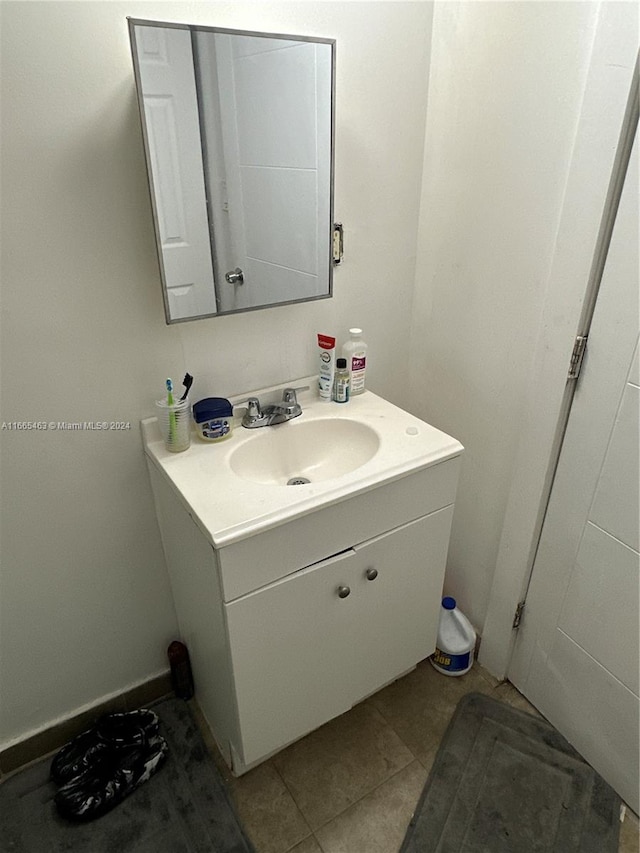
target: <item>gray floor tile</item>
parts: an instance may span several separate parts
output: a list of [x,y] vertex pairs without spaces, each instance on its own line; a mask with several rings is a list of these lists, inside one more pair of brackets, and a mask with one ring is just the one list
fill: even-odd
[[310,826],[314,829],[324,824],[413,761],[413,756],[393,730],[371,704],[363,703],[279,753],[272,760]]
[[330,822],[315,832],[324,853],[397,853],[428,775],[419,762],[414,761]]
[[640,849],[640,831],[638,817],[632,812],[627,809],[625,819],[621,826],[619,849],[619,853],[639,853]]
[[453,677],[442,675],[427,662],[422,662],[410,673],[373,696],[369,701],[376,707],[413,754],[429,770],[441,739],[459,701],[465,693],[476,692],[492,694],[493,690],[488,680],[481,675],[476,664],[465,676]]
[[324,853],[313,835],[309,837],[285,853]]
[[230,781],[230,789],[240,820],[256,849],[256,853],[283,853],[311,835],[311,830],[272,763],[267,761],[240,777]]

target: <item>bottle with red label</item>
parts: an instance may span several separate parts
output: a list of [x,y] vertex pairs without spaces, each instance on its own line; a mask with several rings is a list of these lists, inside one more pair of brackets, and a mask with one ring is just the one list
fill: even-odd
[[367,345],[362,338],[362,329],[358,328],[349,328],[350,340],[345,343],[342,348],[342,354],[347,361],[347,365],[350,375],[350,397],[363,393],[365,389],[365,378],[367,362]]

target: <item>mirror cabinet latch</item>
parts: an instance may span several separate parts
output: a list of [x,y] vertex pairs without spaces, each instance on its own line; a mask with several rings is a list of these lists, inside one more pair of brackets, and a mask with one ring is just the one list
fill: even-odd
[[332,261],[334,266],[338,265],[342,262],[343,258],[344,242],[343,227],[342,223],[334,223],[332,235]]

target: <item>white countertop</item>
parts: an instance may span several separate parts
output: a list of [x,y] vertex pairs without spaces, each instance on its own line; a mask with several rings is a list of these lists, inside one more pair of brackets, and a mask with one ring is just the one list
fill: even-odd
[[[214,546],[220,548],[314,511],[329,504],[341,501],[461,454],[464,448],[457,440],[368,391],[343,404],[322,400],[317,395],[317,377],[308,378],[231,398],[232,403],[256,395],[263,404],[273,401],[284,387],[310,384],[310,390],[298,393],[303,414],[283,424],[248,430],[237,424],[231,436],[220,442],[204,442],[193,433],[191,447],[179,454],[167,451],[161,438],[156,418],[148,418],[141,423],[144,448],[150,461],[168,481]],[[295,430],[297,425],[313,420],[337,418],[362,421],[377,433],[380,447],[370,460],[349,473],[310,484],[292,486],[276,485],[251,482],[236,475],[229,464],[230,457],[236,448],[266,430]]]

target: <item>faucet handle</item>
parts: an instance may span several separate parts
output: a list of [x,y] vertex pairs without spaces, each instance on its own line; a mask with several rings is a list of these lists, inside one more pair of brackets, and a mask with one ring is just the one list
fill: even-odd
[[297,392],[302,391],[309,390],[309,386],[300,386],[296,387],[290,387],[283,389],[283,402],[293,404],[297,404]]
[[234,405],[239,407],[247,404],[247,411],[245,417],[249,419],[258,418],[262,416],[262,412],[259,400],[257,397],[249,397],[247,400],[241,401]]

